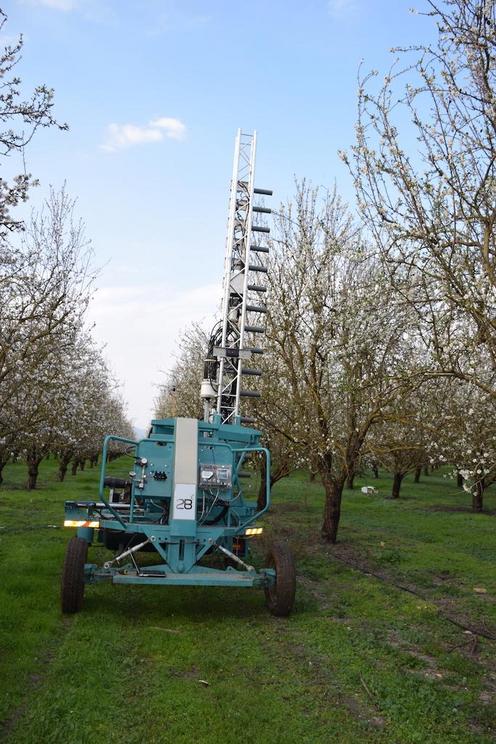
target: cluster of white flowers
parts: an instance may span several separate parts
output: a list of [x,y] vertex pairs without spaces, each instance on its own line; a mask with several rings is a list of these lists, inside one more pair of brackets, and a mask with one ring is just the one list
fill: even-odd
[[88,332],[84,330],[84,316],[91,292],[92,275],[90,255],[81,224],[73,218],[74,204],[63,191],[58,194],[52,192],[43,212],[34,218],[22,241],[16,248],[3,246],[0,258],[0,472],[13,453],[22,454],[28,462],[33,486],[38,463],[50,452],[58,454],[66,464],[72,458],[93,458],[108,427],[116,427],[117,432],[132,432],[125,418],[122,402],[114,392],[116,386]]

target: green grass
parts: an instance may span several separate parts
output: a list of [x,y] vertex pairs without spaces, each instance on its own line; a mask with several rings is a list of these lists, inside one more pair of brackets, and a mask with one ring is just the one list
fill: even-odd
[[[265,521],[267,542],[274,535],[290,541],[298,559],[298,592],[295,613],[288,619],[275,619],[266,613],[261,592],[242,590],[136,587],[101,585],[87,587],[84,610],[75,617],[62,618],[59,608],[59,580],[66,542],[71,531],[60,529],[64,498],[93,498],[97,472],[85,471],[61,484],[54,481],[56,462],[44,463],[38,492],[23,491],[24,469],[19,465],[8,466],[0,493],[0,691],[0,719],[5,722],[0,739],[12,743],[140,742],[279,742],[476,743],[494,742],[496,731],[494,642],[466,633],[446,618],[496,637],[495,515],[463,512],[469,498],[443,477],[429,476],[416,486],[407,479],[401,501],[386,500],[391,481],[367,479],[381,490],[379,496],[363,496],[358,488],[345,494],[339,545],[324,545],[319,538],[323,494],[321,486],[299,473],[274,488],[275,506]],[[94,562],[103,561],[105,550],[92,548]],[[496,508],[495,494],[488,495],[487,509]]]

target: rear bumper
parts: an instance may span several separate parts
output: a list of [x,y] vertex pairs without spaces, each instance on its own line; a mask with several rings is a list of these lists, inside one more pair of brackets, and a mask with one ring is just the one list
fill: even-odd
[[263,588],[271,585],[275,580],[275,573],[273,569],[262,569],[258,571],[239,571],[230,567],[223,570],[199,566],[195,566],[193,570],[185,573],[171,572],[168,566],[152,566],[141,569],[139,573],[133,568],[125,567],[121,569],[108,568],[108,569],[98,567],[93,564],[85,564],[85,582],[92,583],[107,581],[116,584],[124,584],[170,586],[211,586],[242,587],[251,588],[256,587]]

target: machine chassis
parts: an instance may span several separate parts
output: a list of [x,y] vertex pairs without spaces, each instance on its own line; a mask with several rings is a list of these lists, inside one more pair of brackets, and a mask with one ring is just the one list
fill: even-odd
[[[258,570],[247,562],[245,552],[237,548],[263,529],[252,526],[270,507],[270,452],[259,444],[260,432],[245,426],[221,423],[219,419],[212,422],[195,421],[198,428],[198,459],[200,471],[205,457],[213,459],[223,468],[232,468],[232,482],[230,487],[223,487],[219,504],[210,509],[211,519],[179,519],[171,504],[174,499],[174,458],[180,422],[194,421],[188,419],[153,420],[149,437],[136,441],[110,435],[104,439],[98,501],[65,501],[65,525],[77,527],[76,537],[69,542],[62,582],[62,608],[66,613],[80,610],[85,584],[105,583],[167,586],[218,586],[261,588],[265,590],[269,608],[273,614],[288,614],[294,601],[294,565],[284,569],[285,576],[277,576],[277,563],[286,565],[285,546],[280,544],[272,546],[268,559],[272,565]],[[109,444],[114,441],[136,448],[135,470],[130,473],[129,502],[123,505],[117,504],[106,498],[105,490],[116,480],[106,476]],[[242,466],[251,455],[265,457],[265,504],[260,510],[256,503],[245,499],[241,482]],[[110,532],[120,545],[114,558],[100,566],[86,560],[87,547],[94,542],[95,534],[102,543]],[[219,551],[227,564],[223,569],[199,564],[210,552]],[[161,562],[139,566],[134,555],[144,550],[151,550],[160,556]],[[195,493],[196,505],[205,504],[205,489],[197,486]],[[280,604],[276,600],[278,582],[286,587]]]

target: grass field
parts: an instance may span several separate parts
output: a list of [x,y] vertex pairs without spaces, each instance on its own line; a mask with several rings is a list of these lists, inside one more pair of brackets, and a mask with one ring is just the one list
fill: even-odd
[[[62,618],[59,607],[59,582],[66,541],[73,531],[61,529],[64,498],[94,498],[97,472],[85,471],[61,484],[54,481],[56,462],[44,463],[38,492],[23,491],[24,469],[19,465],[8,466],[0,493],[0,698],[1,740],[11,743],[159,742],[217,744],[224,741],[290,744],[294,742],[488,743],[496,740],[496,608],[496,517],[491,513],[474,515],[465,510],[469,498],[443,477],[428,476],[418,485],[405,481],[403,498],[398,503],[385,499],[391,485],[387,479],[372,482],[381,490],[379,496],[363,496],[358,489],[345,494],[340,543],[333,547],[319,541],[323,489],[300,473],[274,488],[275,505],[266,521],[265,541],[273,534],[291,542],[298,561],[297,609],[289,619],[275,619],[265,611],[262,592],[242,590],[136,587],[101,585],[88,587],[82,613]],[[105,550],[97,547],[90,552],[95,562],[104,560]],[[489,512],[496,507],[496,497],[486,499]]]

